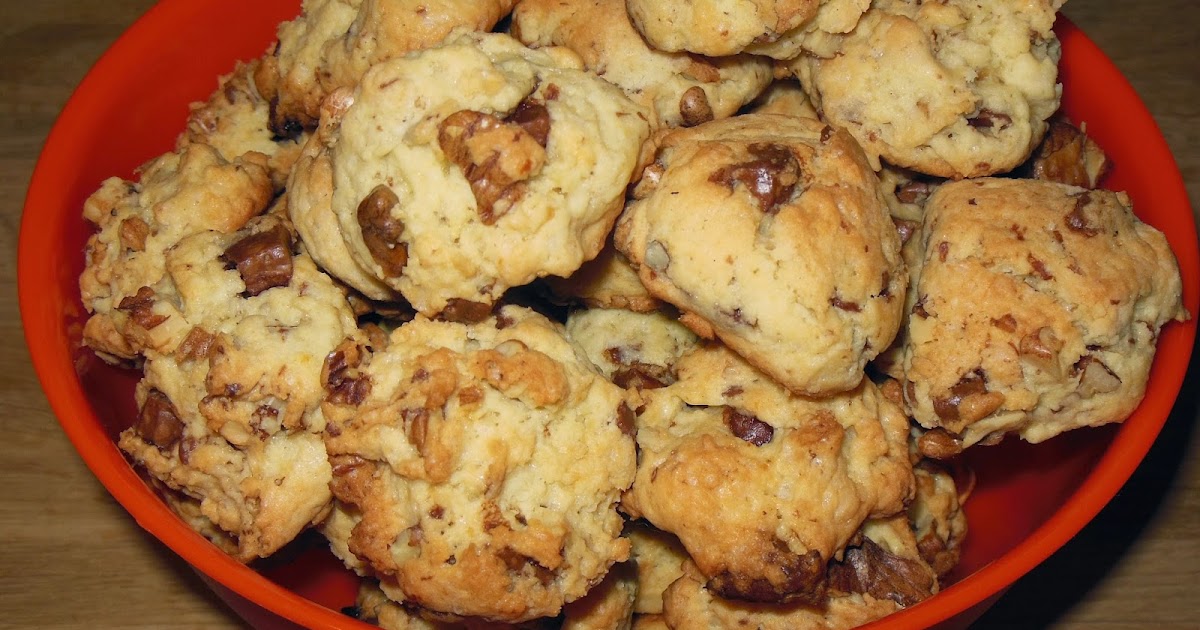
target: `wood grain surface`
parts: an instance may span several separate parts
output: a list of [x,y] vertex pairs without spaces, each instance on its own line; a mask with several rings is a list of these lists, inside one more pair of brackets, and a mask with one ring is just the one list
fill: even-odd
[[[0,628],[245,628],[184,562],[140,529],[89,473],[60,430],[35,379],[23,341],[16,299],[16,245],[23,198],[39,150],[56,115],[88,68],[127,26],[152,4],[153,0],[1,0],[0,5],[0,310],[0,507]],[[1051,559],[1021,580],[976,625],[980,628],[1042,628],[1067,629],[1200,628],[1200,434],[1196,430],[1200,375],[1194,355],[1183,393],[1160,439],[1131,481],[1095,521]],[[1200,208],[1200,62],[1195,54],[1200,3],[1193,0],[1071,0],[1064,11],[1114,59],[1150,108],[1172,148],[1183,173],[1193,208]]]

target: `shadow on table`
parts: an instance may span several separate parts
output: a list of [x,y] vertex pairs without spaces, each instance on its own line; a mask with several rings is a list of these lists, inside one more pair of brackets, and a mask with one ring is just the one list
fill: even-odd
[[1147,527],[1157,518],[1165,500],[1178,483],[1177,474],[1191,447],[1200,401],[1200,351],[1200,343],[1193,350],[1187,374],[1175,405],[1161,432],[1142,463],[1115,497],[1084,529],[1052,556],[1021,579],[986,613],[972,626],[972,630],[988,630],[1004,628],[1045,628],[1051,626],[1102,581],[1135,543]]

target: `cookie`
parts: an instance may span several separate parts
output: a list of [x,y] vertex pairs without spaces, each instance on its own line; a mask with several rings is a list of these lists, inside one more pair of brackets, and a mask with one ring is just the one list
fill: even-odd
[[473,325],[434,321],[420,317],[394,330],[382,348],[350,343],[329,356],[325,366],[327,443],[333,468],[332,491],[338,500],[355,508],[362,519],[352,527],[346,548],[384,579],[383,588],[393,600],[437,614],[512,623],[558,614],[564,605],[583,596],[606,575],[611,565],[629,558],[629,542],[621,537],[622,519],[615,509],[620,495],[632,482],[635,460],[631,413],[625,403],[625,392],[605,380],[565,338],[562,328],[530,310],[506,305],[495,316]]
[[547,276],[544,281],[556,297],[564,301],[580,301],[589,308],[622,309],[640,312],[650,312],[662,307],[663,303],[652,295],[643,285],[626,257],[618,251],[610,240],[595,258],[584,263],[568,277]]
[[[293,204],[317,216],[336,215],[340,234],[356,264],[401,294],[421,313],[433,317],[448,307],[483,312],[507,289],[546,275],[567,276],[599,252],[620,208],[650,128],[643,111],[614,86],[579,69],[576,56],[564,49],[531,50],[503,34],[466,34],[443,46],[376,65],[368,72],[328,131],[313,136],[322,145],[314,159],[297,163],[293,179],[313,177],[303,171],[329,169],[328,188],[314,185],[306,200],[293,188]],[[318,259],[336,257],[339,252],[318,252],[321,242],[302,226],[319,222],[294,217],[298,228]],[[342,275],[343,280],[365,293],[372,289]]]
[[904,517],[900,516],[872,521],[863,526],[860,543],[846,550],[844,559],[830,564],[830,594],[817,605],[801,603],[789,604],[754,603],[727,600],[704,585],[704,575],[691,563],[685,564],[685,575],[666,589],[663,619],[673,630],[693,630],[749,627],[764,630],[837,630],[855,628],[917,603],[937,592],[937,583],[932,571],[918,556],[915,541]]
[[780,114],[794,117],[819,119],[819,115],[808,96],[804,91],[798,81],[793,78],[784,78],[773,81],[747,108],[748,113]]
[[303,133],[296,137],[280,137],[269,128],[270,108],[268,101],[259,94],[253,81],[253,76],[260,62],[256,60],[249,63],[239,63],[233,72],[220,78],[217,90],[212,93],[207,101],[191,104],[185,131],[177,139],[177,151],[192,143],[208,144],[217,150],[225,160],[232,161],[251,152],[262,153],[267,159],[266,164],[276,191],[281,191],[285,185],[292,167],[308,135]]
[[847,129],[862,145],[875,166],[880,157],[894,164],[931,175],[960,179],[1005,172],[1022,163],[1042,138],[1048,117],[1059,107],[1060,88],[1056,72],[1061,49],[1052,28],[1060,0],[982,3],[960,0],[933,3],[914,0],[877,0],[851,33],[844,37],[833,56],[801,56],[792,67],[827,122]]
[[683,565],[688,559],[687,552],[675,536],[656,528],[641,519],[627,523],[625,533],[632,545],[631,550],[637,573],[637,595],[634,605],[634,612],[640,615],[661,614],[663,606],[663,594],[671,583],[683,576]]
[[563,612],[563,620],[559,630],[629,630],[632,626],[635,602],[639,588],[638,571],[632,563],[626,562],[614,566],[600,583],[594,587],[585,596],[566,605]]
[[653,294],[683,310],[685,322],[703,336],[714,336],[798,394],[827,395],[854,388],[861,380],[865,364],[890,344],[898,329],[905,296],[906,274],[896,230],[888,215],[876,178],[854,140],[846,133],[810,119],[768,114],[747,114],[688,129],[674,130],[663,139],[654,162],[647,167],[616,229],[614,242],[636,267],[642,282]]
[[519,624],[492,622],[475,619],[464,619],[448,621],[423,617],[421,611],[408,608],[388,598],[380,583],[371,578],[360,582],[355,605],[351,610],[359,620],[372,623],[386,630],[557,630],[557,626],[549,620],[540,620]]
[[174,292],[149,308],[154,312],[178,308],[170,317],[185,323],[188,333],[170,352],[151,352],[144,361],[144,377],[135,389],[139,412],[132,427],[121,433],[118,444],[136,465],[170,488],[199,502],[199,513],[237,543],[236,557],[244,561],[272,554],[310,524],[324,518],[329,505],[331,472],[321,435],[326,425],[320,409],[325,394],[320,375],[326,355],[348,338],[357,337],[357,326],[342,293],[306,256],[294,254],[290,232],[272,216],[253,220],[244,230],[226,236],[212,230],[187,237],[165,252],[165,272]]
[[707,344],[682,357],[676,365],[678,380],[667,388],[642,390],[644,403],[636,424],[640,451],[636,479],[621,503],[626,512],[676,535],[703,574],[707,588],[724,597],[759,602],[821,601],[825,595],[826,565],[845,548],[866,519],[891,515],[903,510],[914,483],[907,451],[908,422],[898,406],[883,398],[868,379],[855,390],[820,400],[793,395],[724,347]]
[[1099,145],[1087,135],[1085,130],[1072,124],[1064,118],[1056,116],[1050,120],[1047,133],[1027,163],[1015,171],[1020,176],[1061,183],[1089,189],[1098,188],[1101,181],[1111,169],[1112,163]]
[[1013,434],[1038,443],[1070,429],[1122,421],[1136,408],[1144,393],[1159,330],[1166,322],[1189,318],[1181,303],[1181,283],[1177,263],[1162,233],[1136,219],[1124,194],[1031,180],[982,179],[941,185],[927,201],[921,235],[922,264],[915,274],[916,301],[909,319],[909,336],[904,355],[904,398],[914,418],[925,428],[941,428],[960,440],[963,447]]
[[916,491],[906,513],[915,536],[920,557],[942,578],[958,565],[964,540],[968,531],[966,516],[962,508],[967,496],[959,489],[954,476],[948,467],[932,460],[923,459],[914,468]]
[[278,26],[278,40],[263,58],[254,75],[255,84],[271,106],[271,128],[277,136],[288,139],[317,126],[322,100],[336,89],[355,86],[372,65],[441,43],[455,29],[487,31],[512,10],[514,0],[304,0],[300,17]]
[[617,85],[633,100],[647,109],[658,127],[693,126],[707,121],[731,116],[764,89],[772,79],[772,67],[769,59],[746,54],[721,57],[705,57],[680,52],[670,53],[652,49],[632,25],[623,0],[523,0],[513,11],[511,33],[530,47],[565,46],[580,55],[586,69]]
[[657,2],[653,0],[626,0],[627,8],[631,21],[653,48],[665,51],[688,51],[704,55],[727,56],[745,52],[780,59],[791,59],[809,49],[824,50],[823,43],[830,35],[851,31],[871,0],[770,0],[761,2],[744,0],[704,0],[688,2]]
[[698,338],[683,324],[661,312],[639,313],[618,309],[584,309],[571,312],[565,326],[568,337],[581,348],[587,357],[605,377],[621,387],[637,389],[662,387],[675,381],[674,364],[684,354],[698,344]]
[[98,229],[87,241],[85,267],[79,280],[82,302],[90,315],[83,329],[83,342],[108,362],[136,359],[147,351],[171,352],[190,330],[173,302],[157,295],[174,291],[165,269],[165,252],[189,235],[210,231],[227,234],[240,230],[251,218],[265,210],[272,197],[271,181],[261,155],[253,153],[227,162],[216,149],[202,144],[191,144],[176,152],[165,154],[141,167],[137,182],[108,178],[84,203],[84,218]]

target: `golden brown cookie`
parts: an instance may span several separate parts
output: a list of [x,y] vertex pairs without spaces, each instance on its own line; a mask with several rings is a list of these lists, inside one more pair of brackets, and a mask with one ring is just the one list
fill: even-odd
[[826,564],[843,550],[866,519],[901,512],[912,491],[912,474],[907,450],[908,422],[897,405],[883,398],[868,379],[855,390],[825,399],[804,398],[790,393],[723,347],[713,344],[696,349],[676,362],[678,381],[665,388],[643,390],[644,407],[637,419],[637,438],[640,449],[637,477],[622,501],[623,510],[677,536],[703,574],[707,588],[725,597],[764,602],[821,601],[825,592]]
[[1061,49],[1052,28],[1061,0],[1009,1],[981,3],[968,0],[923,3],[918,0],[876,0],[851,33],[844,37],[832,56],[805,55],[795,60],[793,68],[827,122],[847,129],[862,145],[875,165],[880,157],[894,164],[941,177],[966,178],[1005,172],[1022,163],[1045,134],[1047,118],[1059,107],[1057,64]]
[[514,623],[558,614],[564,604],[580,598],[605,576],[611,565],[628,558],[629,542],[621,537],[622,520],[615,507],[621,492],[631,484],[635,464],[630,410],[625,405],[625,392],[603,379],[565,338],[561,327],[527,309],[506,305],[496,315],[472,326],[418,318],[394,330],[383,347],[352,343],[331,354],[325,365],[327,443],[334,471],[332,489],[338,500],[354,507],[358,515],[346,548],[384,579],[383,588],[391,599],[438,614]]
[[877,178],[851,136],[814,119],[768,114],[749,114],[672,132],[663,139],[654,162],[648,166],[616,228],[615,243],[637,268],[641,281],[653,294],[684,311],[684,321],[702,336],[717,337],[756,366],[799,394],[826,395],[855,388],[867,362],[890,344],[898,329],[905,297],[906,275],[897,234],[881,196]]
[[[296,167],[293,180],[307,182],[291,190],[291,214],[306,243],[333,274],[372,297],[378,297],[380,283],[399,292],[420,312],[432,317],[448,309],[472,308],[484,314],[505,290],[547,275],[569,275],[599,252],[620,209],[650,127],[643,111],[614,86],[578,68],[578,57],[564,49],[530,50],[508,35],[467,33],[442,46],[374,65],[355,91],[334,93],[326,103],[329,115]],[[323,234],[333,215],[339,229]],[[324,247],[326,241],[340,237],[343,244]]]
[[905,400],[916,420],[927,428],[941,428],[960,438],[964,446],[1014,433],[1031,442],[1040,442],[1069,429],[1122,421],[1136,408],[1145,390],[1158,332],[1169,321],[1186,319],[1177,264],[1162,233],[1136,219],[1124,194],[1032,180],[982,179],[940,185],[927,202],[921,235],[921,268],[916,271],[915,295],[904,358]]
[[619,86],[633,100],[651,112],[656,125],[662,127],[690,126],[730,116],[764,89],[772,77],[771,60],[747,54],[721,57],[706,57],[681,52],[670,53],[652,49],[632,25],[623,0],[525,0],[517,5],[512,17],[512,34],[530,47],[565,46],[580,55],[586,69]]

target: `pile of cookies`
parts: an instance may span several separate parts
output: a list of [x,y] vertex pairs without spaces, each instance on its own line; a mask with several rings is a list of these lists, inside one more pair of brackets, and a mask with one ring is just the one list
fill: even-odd
[[118,443],[183,519],[241,562],[269,556],[312,527],[364,582],[354,614],[388,628],[849,628],[932,597],[959,560],[971,476],[955,460],[963,449],[1015,436],[1037,443],[1074,428],[1122,421],[1141,401],[1160,327],[1186,318],[1176,262],[1162,235],[1135,218],[1126,195],[1097,189],[1108,159],[1081,130],[1056,117],[1058,43],[1051,29],[1061,0],[978,2],[899,0],[592,0],[308,0],[263,57],[239,65],[191,115],[174,151],[145,163],[134,182],[110,178],[86,201],[84,217],[95,225],[80,286],[88,318],[83,339],[102,358],[139,369],[138,416]]

